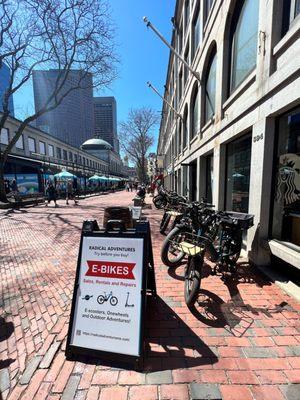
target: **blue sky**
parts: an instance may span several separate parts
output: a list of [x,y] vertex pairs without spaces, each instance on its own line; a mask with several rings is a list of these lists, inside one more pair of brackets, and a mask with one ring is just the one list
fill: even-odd
[[[169,50],[142,21],[143,16],[147,16],[166,38],[170,40],[172,29],[171,18],[174,14],[175,0],[109,0],[112,11],[112,17],[116,26],[116,41],[121,62],[119,66],[119,78],[112,84],[111,89],[96,93],[97,95],[116,96],[118,111],[118,121],[126,120],[129,109],[145,106],[149,106],[160,112],[162,107],[162,100],[145,85],[148,80],[163,93],[166,76],[166,72],[169,54]],[[14,97],[16,117],[30,113],[34,105],[31,83]]]

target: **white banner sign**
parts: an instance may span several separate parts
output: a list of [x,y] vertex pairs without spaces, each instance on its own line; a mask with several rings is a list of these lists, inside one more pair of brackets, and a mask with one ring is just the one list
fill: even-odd
[[141,304],[142,298],[141,294],[142,284],[143,258],[143,238],[83,237],[81,261],[76,302],[71,340],[70,345],[102,351],[138,356],[140,352]]
[[135,220],[137,220],[141,218],[142,208],[143,207],[133,206],[131,207],[132,217]]

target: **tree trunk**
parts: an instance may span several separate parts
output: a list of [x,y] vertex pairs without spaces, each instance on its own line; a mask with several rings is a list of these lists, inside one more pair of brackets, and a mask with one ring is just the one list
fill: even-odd
[[1,162],[0,165],[0,202],[4,202],[6,203],[8,202],[5,190],[4,175],[4,166],[5,164]]

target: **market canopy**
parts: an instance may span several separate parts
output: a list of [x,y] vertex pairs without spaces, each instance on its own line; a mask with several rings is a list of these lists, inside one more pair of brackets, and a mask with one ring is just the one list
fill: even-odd
[[93,176],[88,179],[90,180],[101,181],[105,181],[106,179],[105,177],[99,176],[95,174],[94,176],[93,174]]
[[62,171],[59,173],[54,175],[55,178],[60,179],[72,179],[76,178],[76,176],[72,174],[67,171]]

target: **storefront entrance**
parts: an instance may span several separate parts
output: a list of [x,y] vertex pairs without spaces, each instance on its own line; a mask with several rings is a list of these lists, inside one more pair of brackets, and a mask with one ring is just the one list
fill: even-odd
[[272,221],[272,238],[289,242],[296,245],[300,246],[300,108],[299,108],[280,117],[277,122],[277,143],[275,144],[273,188],[273,196],[274,200],[273,204]]

